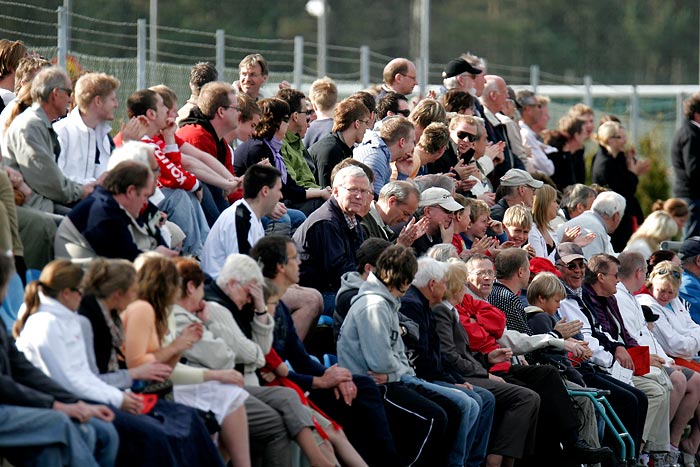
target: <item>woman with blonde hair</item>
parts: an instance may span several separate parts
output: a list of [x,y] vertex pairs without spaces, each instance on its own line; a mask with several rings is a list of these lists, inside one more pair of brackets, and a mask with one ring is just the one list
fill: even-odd
[[642,254],[646,261],[654,251],[658,250],[661,242],[672,239],[678,232],[678,226],[676,222],[669,214],[664,211],[654,211],[647,217],[635,233],[633,233],[624,251],[636,251]]
[[678,234],[681,234],[689,217],[689,208],[687,202],[680,198],[670,198],[665,201],[657,200],[652,206],[652,211],[657,211],[662,210],[669,214],[675,221],[678,227]]
[[220,427],[219,450],[226,461],[229,457],[233,465],[247,467],[251,466],[248,439],[248,421],[243,403],[248,395],[242,388],[243,376],[235,370],[214,371],[191,367],[180,363],[180,356],[201,339],[203,329],[200,323],[191,323],[175,338],[175,324],[170,312],[180,292],[180,280],[176,266],[171,260],[159,254],[150,252],[141,255],[135,260],[138,299],[130,304],[121,314],[124,325],[124,357],[129,368],[151,362],[165,363],[172,367],[173,394],[176,401],[205,412],[212,411]]

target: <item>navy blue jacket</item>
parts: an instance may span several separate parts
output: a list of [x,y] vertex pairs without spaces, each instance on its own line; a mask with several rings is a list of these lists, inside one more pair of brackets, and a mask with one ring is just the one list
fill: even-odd
[[364,241],[364,236],[360,223],[360,218],[356,215],[357,225],[353,230],[349,229],[344,216],[335,198],[331,197],[307,218],[302,225],[298,228],[293,237],[299,251],[299,256],[301,260],[300,271],[300,285],[314,288],[323,292],[336,292],[340,287],[341,277],[345,272],[356,271],[355,253]]

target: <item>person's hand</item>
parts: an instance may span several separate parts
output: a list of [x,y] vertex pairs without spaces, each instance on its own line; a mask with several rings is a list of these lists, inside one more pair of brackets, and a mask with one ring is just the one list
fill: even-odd
[[106,422],[112,422],[115,416],[114,412],[108,407],[104,405],[100,404],[87,404],[90,409],[91,409],[92,413],[92,417],[97,418]]
[[504,348],[499,348],[492,351],[487,355],[488,362],[493,365],[498,363],[502,363],[508,361],[513,357],[513,353],[511,349],[507,347],[502,347]]
[[504,159],[505,142],[501,141],[497,143],[491,143],[486,146],[484,154],[492,159],[494,165],[500,164]]
[[637,176],[641,176],[645,174],[649,171],[650,167],[650,160],[646,159],[647,160],[640,160],[636,159],[633,155],[632,157],[626,157],[626,161],[628,170]]
[[177,343],[178,348],[182,351],[190,349],[194,344],[200,340],[202,336],[203,330],[201,323],[189,323],[183,330],[179,336],[175,339],[174,343]]
[[485,192],[477,196],[477,199],[479,199],[487,203],[488,206],[491,207],[496,204],[495,203],[495,193],[491,192]]
[[470,177],[468,178],[457,181],[456,182],[457,187],[457,191],[463,192],[467,192],[471,190],[474,186],[481,182],[475,178]]
[[528,260],[530,260],[536,257],[536,252],[534,248],[528,243],[524,244],[521,248],[527,252],[528,256]]
[[176,144],[175,138],[175,134],[178,128],[177,124],[174,118],[168,118],[166,121],[166,125],[160,132],[166,145]]
[[398,236],[397,243],[406,247],[410,247],[414,241],[421,237],[426,233],[429,222],[428,218],[424,217],[417,221],[413,216],[408,223],[404,226]]
[[334,365],[328,368],[318,380],[319,387],[323,389],[333,388],[337,387],[340,383],[345,382],[352,381],[352,374],[345,368],[339,367],[336,363]]
[[155,248],[155,251],[167,257],[174,257],[179,256],[179,252],[170,249],[162,245],[159,245],[159,246]]
[[325,201],[326,201],[331,197],[332,193],[332,188],[329,186],[320,189],[321,191],[321,195],[320,197]]
[[502,378],[498,376],[491,374],[488,375],[488,376],[490,380],[500,383],[505,383],[505,380]]
[[240,177],[235,177],[235,176],[228,180],[227,181],[227,186],[226,190],[229,194],[234,192],[238,190],[242,185],[242,181]]
[[73,419],[77,420],[82,423],[86,422],[92,417],[92,413],[88,406],[84,402],[80,401],[76,403],[68,404],[57,401],[53,402],[52,409],[63,413]]
[[454,233],[455,226],[455,222],[453,220],[448,227],[445,227],[444,224],[439,224],[442,241],[441,242],[451,244]]
[[562,338],[567,339],[579,333],[583,326],[583,323],[579,320],[575,320],[568,323],[566,316],[559,321],[554,325],[554,330],[558,332],[562,335]]
[[123,394],[123,398],[122,403],[120,408],[124,411],[128,413],[135,414],[140,414],[143,408],[143,400],[134,394],[129,391],[125,391]]
[[490,219],[488,223],[489,226],[497,236],[503,234],[504,229],[503,224],[499,221],[492,219]]
[[274,381],[277,377],[275,373],[267,371],[261,371],[260,373],[261,377],[266,383],[270,383]]
[[622,367],[627,369],[634,370],[634,364],[632,359],[628,352],[624,346],[621,345],[616,348],[615,353],[615,359],[619,362]]
[[252,281],[247,284],[248,286],[249,294],[252,300],[254,307],[255,311],[259,312],[266,311],[267,309],[264,297],[262,285],[256,281]]
[[140,141],[148,132],[148,119],[144,116],[137,117],[133,117],[127,122],[122,124],[120,131],[122,139],[122,142],[132,141]]
[[167,379],[170,375],[172,371],[172,367],[166,364],[159,362],[149,362],[136,367],[129,368],[128,372],[132,379],[137,380],[144,380],[161,382]]
[[470,251],[472,253],[480,253],[482,254],[494,247],[498,244],[498,240],[492,237],[485,236],[476,240],[472,244]]
[[20,172],[12,168],[3,165],[2,169],[4,169],[7,174],[13,188],[17,189],[22,185],[23,181],[23,177]]
[[581,233],[581,226],[570,227],[565,229],[562,236],[561,243],[569,242],[573,242]]
[[665,360],[659,356],[655,354],[650,354],[650,365],[658,368],[662,368],[665,364]]
[[476,175],[480,173],[478,167],[473,163],[466,163],[460,159],[454,167],[452,167],[451,171],[454,170],[459,176],[461,180],[466,180],[472,175]]
[[200,186],[194,193],[200,205],[203,199],[203,188],[200,181]]
[[275,368],[274,373],[278,376],[283,377],[287,377],[289,374],[289,367],[283,362]]
[[272,165],[269,160],[270,159],[264,158],[257,163],[257,164],[265,166],[272,166]]
[[278,220],[287,213],[287,209],[285,205],[283,203],[279,202],[278,202],[273,210],[269,215],[269,217],[276,221]]
[[398,172],[405,175],[410,175],[413,168],[413,161],[412,157],[407,155],[396,160],[395,165]]
[[596,236],[595,232],[590,232],[589,234],[583,235],[578,236],[574,241],[574,243],[582,248],[586,247],[587,246],[595,240]]
[[511,240],[504,242],[499,245],[498,245],[497,249],[500,250],[516,247],[516,243],[513,241],[509,241]]
[[388,374],[382,373],[376,373],[372,371],[368,371],[368,375],[374,380],[377,385],[379,385],[388,383]]
[[244,386],[244,376],[238,371],[234,369],[229,369],[227,370],[206,370],[204,373],[204,377],[205,381],[217,381],[226,384],[230,384],[238,386]]
[[198,318],[204,323],[208,322],[210,317],[208,304],[203,298],[198,305],[197,309],[192,312]]
[[351,381],[346,381],[339,384],[334,389],[336,399],[340,399],[342,397],[343,401],[349,406],[351,406],[353,401],[357,395],[357,388],[355,384]]
[[82,197],[84,198],[88,196],[94,191],[95,183],[96,182],[89,182],[91,183],[87,183],[82,186],[82,193],[83,191]]
[[473,385],[467,382],[462,382],[464,383],[458,383],[454,385],[461,387],[462,387],[469,390],[473,390]]
[[284,80],[280,82],[278,86],[280,90],[284,89],[288,89],[291,88],[291,84],[286,80]]
[[583,358],[586,352],[586,347],[580,341],[573,339],[565,339],[565,350],[572,353],[574,357],[579,358]]

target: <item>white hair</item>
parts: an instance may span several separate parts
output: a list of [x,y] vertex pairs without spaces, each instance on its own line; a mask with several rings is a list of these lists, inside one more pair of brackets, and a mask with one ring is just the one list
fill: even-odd
[[602,217],[607,218],[612,218],[616,213],[621,215],[624,213],[626,206],[626,201],[623,196],[613,191],[606,191],[597,195],[590,209]]
[[431,279],[432,280],[438,281],[442,279],[447,271],[448,264],[426,256],[424,256],[418,259],[418,269],[416,274],[412,283],[415,287],[420,288],[425,287]]
[[241,254],[235,253],[228,256],[216,280],[216,284],[222,289],[233,279],[242,284],[245,284],[254,281],[261,285],[265,282],[260,267],[256,261],[249,256]]
[[334,187],[342,186],[346,179],[351,178],[364,178],[368,179],[367,175],[361,167],[354,165],[350,165],[343,168],[338,171],[333,179],[332,183]]
[[458,253],[456,248],[454,245],[446,243],[441,243],[431,247],[426,253],[426,256],[433,258],[439,261],[444,262],[451,258],[458,258]]
[[150,144],[138,141],[128,141],[121,146],[115,149],[109,158],[107,170],[112,170],[120,163],[124,161],[134,161],[144,163],[150,170],[151,166],[151,159],[154,158],[154,146]]

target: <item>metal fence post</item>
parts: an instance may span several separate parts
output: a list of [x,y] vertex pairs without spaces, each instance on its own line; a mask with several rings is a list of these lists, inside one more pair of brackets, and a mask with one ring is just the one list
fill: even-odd
[[584,85],[585,89],[584,98],[584,104],[592,108],[593,107],[592,88],[592,77],[589,75],[584,75]]
[[68,52],[71,47],[71,36],[72,20],[71,16],[72,8],[72,0],[63,0],[63,5],[65,12],[66,37],[66,51]]
[[301,89],[303,75],[304,51],[304,40],[303,36],[298,35],[294,37],[294,57],[293,80],[293,87],[296,89]]
[[430,29],[430,0],[422,0],[421,3],[420,45],[420,61],[419,74],[420,94],[425,96],[428,89],[429,71],[429,51]]
[[360,47],[360,77],[362,88],[365,89],[370,86],[370,49],[368,45],[364,45]]
[[677,129],[681,127],[685,119],[685,116],[683,110],[683,106],[684,96],[682,92],[678,92],[676,95],[676,115],[675,128]]
[[216,29],[216,67],[218,74],[218,81],[225,81],[225,31],[222,29]]
[[539,65],[531,65],[530,68],[530,84],[532,88],[532,90],[536,95],[537,91],[537,88],[539,84],[540,73],[540,69]]
[[146,89],[146,39],[146,19],[138,19],[137,26],[137,89]]
[[66,68],[67,42],[67,34],[66,9],[62,6],[58,6],[58,14],[57,47],[57,62],[60,67],[64,69]]
[[630,126],[631,140],[635,147],[639,146],[638,145],[639,127],[639,98],[637,86],[633,84],[632,89],[632,93],[630,101]]

